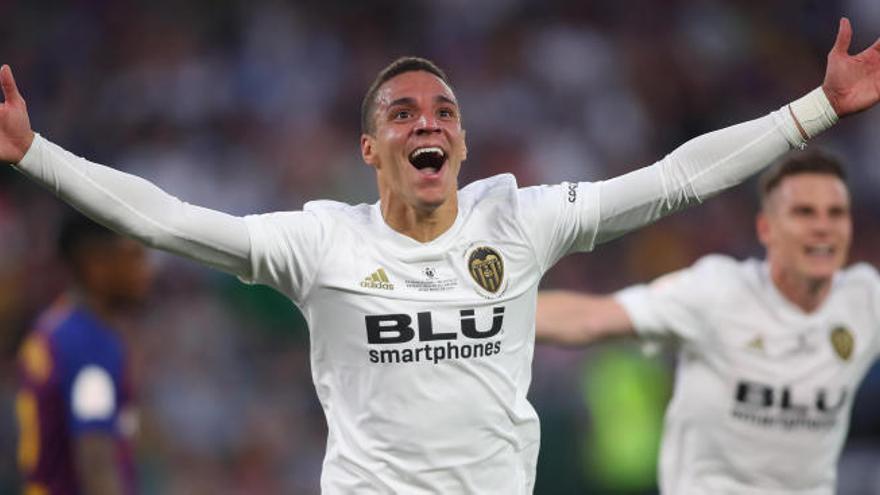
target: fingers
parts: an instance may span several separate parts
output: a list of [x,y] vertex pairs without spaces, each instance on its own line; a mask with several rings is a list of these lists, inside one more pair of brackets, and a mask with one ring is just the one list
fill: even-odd
[[839,24],[839,28],[836,39],[831,51],[841,54],[847,54],[852,37],[852,27],[847,17],[841,17]]
[[866,50],[869,51],[874,51],[880,53],[880,38],[879,38]]
[[5,102],[16,101],[21,99],[10,67],[5,63],[0,69],[0,85],[2,87]]
[[9,93],[6,88],[11,85],[8,82],[9,78],[8,73],[8,67],[5,63],[0,69],[0,87],[2,87],[3,97],[4,95],[4,101],[9,101]]

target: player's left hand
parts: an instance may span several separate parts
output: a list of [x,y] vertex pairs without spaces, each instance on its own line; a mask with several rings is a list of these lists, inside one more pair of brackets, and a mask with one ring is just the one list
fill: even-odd
[[880,39],[864,51],[852,56],[848,53],[852,37],[852,28],[848,19],[844,17],[840,20],[838,33],[834,45],[828,55],[826,71],[822,87],[836,113],[840,117],[870,108],[880,100]]

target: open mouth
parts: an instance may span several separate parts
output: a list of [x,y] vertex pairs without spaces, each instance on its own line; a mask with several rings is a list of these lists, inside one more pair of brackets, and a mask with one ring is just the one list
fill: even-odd
[[807,246],[805,249],[806,254],[810,256],[825,257],[830,257],[834,255],[836,250],[832,246],[828,245],[816,245],[814,246]]
[[418,148],[412,151],[409,156],[410,163],[417,169],[421,171],[427,171],[433,173],[439,172],[446,160],[446,154],[440,147],[433,146]]

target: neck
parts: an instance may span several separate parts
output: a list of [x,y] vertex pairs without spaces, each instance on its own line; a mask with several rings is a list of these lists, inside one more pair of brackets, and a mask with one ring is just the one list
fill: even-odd
[[453,194],[442,205],[432,208],[417,208],[399,200],[395,200],[389,195],[383,195],[381,203],[382,216],[388,226],[394,230],[419,242],[430,242],[446,232],[454,223],[458,213],[458,206],[457,195]]
[[106,298],[102,297],[81,289],[74,289],[72,292],[73,299],[87,308],[110,328],[115,329],[121,328],[124,324],[125,320],[125,310],[121,308],[119,304],[115,304]]
[[829,294],[832,280],[831,278],[807,278],[784,272],[783,270],[775,267],[771,263],[771,277],[773,282],[782,295],[791,302],[809,314],[814,311],[822,304]]

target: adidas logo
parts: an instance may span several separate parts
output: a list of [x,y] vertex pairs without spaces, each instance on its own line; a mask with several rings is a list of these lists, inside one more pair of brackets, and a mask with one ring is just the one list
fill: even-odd
[[364,279],[360,284],[361,287],[375,289],[394,290],[394,285],[390,282],[386,273],[382,267],[378,269]]
[[764,351],[764,341],[762,336],[758,335],[752,340],[747,344],[747,348],[759,351]]

